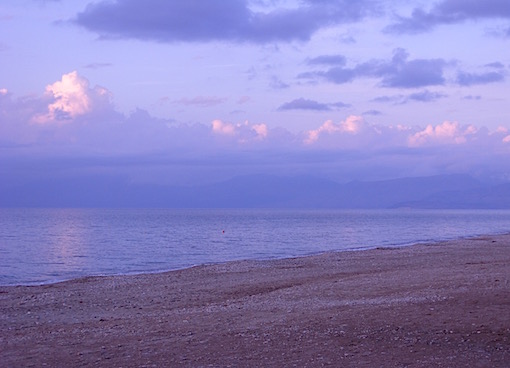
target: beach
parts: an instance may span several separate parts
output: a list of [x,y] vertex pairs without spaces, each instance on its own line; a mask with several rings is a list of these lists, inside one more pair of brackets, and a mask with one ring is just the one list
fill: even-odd
[[174,366],[209,367],[508,367],[510,363],[510,235],[493,235],[428,244],[360,251],[333,252],[306,257],[265,261],[239,261],[155,274],[83,278],[49,285],[0,287],[0,367],[70,367],[93,366],[116,367],[153,367]]

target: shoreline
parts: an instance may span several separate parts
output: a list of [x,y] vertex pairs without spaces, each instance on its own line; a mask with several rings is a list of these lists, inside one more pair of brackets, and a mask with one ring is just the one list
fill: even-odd
[[0,286],[0,359],[7,366],[144,366],[293,366],[381,366],[385,367],[478,366],[505,367],[510,357],[510,234],[497,234],[407,246],[381,247],[358,251],[337,251],[293,258],[232,261],[163,272],[113,276],[92,276],[56,283],[33,286]]
[[420,245],[434,244],[459,240],[467,240],[481,237],[492,236],[510,235],[508,231],[485,234],[479,234],[441,239],[434,239],[409,243],[397,244],[391,244],[383,246],[362,246],[355,248],[322,251],[299,255],[281,257],[263,258],[251,258],[232,260],[227,260],[219,262],[199,263],[183,267],[158,270],[127,273],[97,274],[83,275],[75,277],[52,280],[48,281],[6,284],[0,284],[0,287],[39,286],[51,285],[78,280],[85,278],[96,277],[115,277],[149,275],[165,273],[190,269],[203,266],[210,266],[226,264],[233,262],[255,261],[262,261],[260,262],[279,260],[302,258],[311,257],[326,254],[331,254],[347,252],[359,252],[368,251],[376,249],[389,249],[415,246]]

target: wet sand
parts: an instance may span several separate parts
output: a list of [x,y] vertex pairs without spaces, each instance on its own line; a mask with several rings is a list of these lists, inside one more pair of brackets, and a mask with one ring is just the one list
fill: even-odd
[[205,266],[159,274],[85,278],[51,285],[35,286],[0,287],[0,367],[72,367],[91,366],[114,367],[152,367],[175,366],[206,367],[510,367],[510,234],[399,248],[333,253],[301,258],[270,261],[247,261]]

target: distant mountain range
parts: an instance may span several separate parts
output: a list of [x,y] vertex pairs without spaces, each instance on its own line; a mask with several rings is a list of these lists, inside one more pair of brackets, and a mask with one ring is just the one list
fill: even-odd
[[198,186],[133,185],[119,179],[101,177],[82,179],[69,179],[50,182],[40,182],[15,186],[0,186],[0,207],[136,207],[165,208],[352,208],[374,209],[408,207],[413,208],[490,209],[510,209],[510,183],[494,185],[485,184],[467,175],[445,175],[426,177],[403,178],[391,180],[367,182],[355,181],[343,184],[310,176],[284,177],[265,175],[250,175],[237,177],[220,183]]

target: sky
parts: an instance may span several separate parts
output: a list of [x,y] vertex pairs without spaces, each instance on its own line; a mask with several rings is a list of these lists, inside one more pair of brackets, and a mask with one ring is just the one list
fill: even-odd
[[371,0],[118,0],[114,1],[66,0],[3,0],[0,4],[0,172],[6,186],[74,178],[86,181],[102,176],[118,177],[127,182],[190,185],[210,183],[248,174],[311,175],[343,182],[460,173],[489,180],[510,181],[510,2],[506,0],[439,0],[435,1]]

